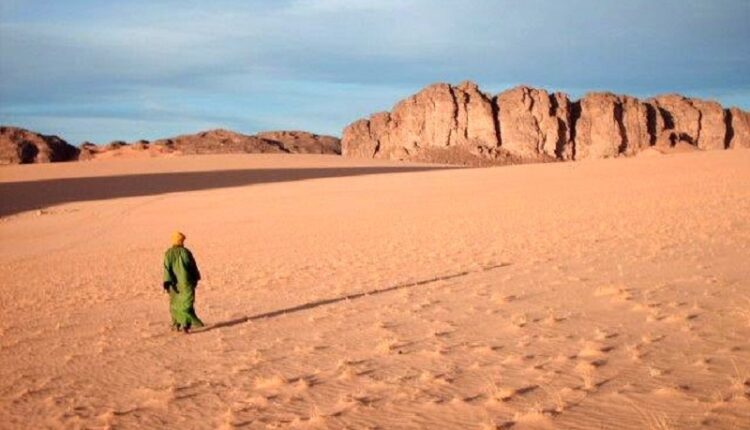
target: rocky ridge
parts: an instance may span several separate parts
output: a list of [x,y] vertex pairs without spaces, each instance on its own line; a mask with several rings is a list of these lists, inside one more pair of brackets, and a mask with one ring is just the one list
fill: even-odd
[[283,151],[291,153],[314,154],[341,154],[341,143],[339,138],[333,136],[319,135],[302,131],[271,131],[257,133],[256,136],[267,141],[276,142],[280,144]]
[[134,142],[114,141],[105,145],[97,145],[86,141],[78,147],[73,146],[57,136],[47,136],[17,127],[0,127],[0,164],[18,164],[81,160],[118,157],[152,157],[187,154],[245,153],[334,154],[341,154],[340,140],[332,136],[324,136],[302,131],[281,131],[263,132],[256,135],[247,135],[227,130],[219,129],[161,139],[153,141],[141,140]]
[[482,93],[475,83],[466,81],[456,86],[443,83],[431,85],[412,96],[396,104],[390,112],[381,112],[348,125],[343,131],[342,152],[345,156],[477,165],[549,161],[566,161],[631,156],[647,150],[666,152],[686,150],[708,150],[750,147],[750,113],[735,108],[725,109],[718,103],[669,94],[645,100],[606,92],[590,93],[575,102],[563,93],[549,93],[545,90],[519,86],[492,96]]
[[153,141],[153,145],[159,145],[185,154],[234,153],[294,153],[317,154],[340,154],[340,139],[330,136],[323,136],[301,131],[285,131],[263,132],[256,135],[247,135],[227,130],[217,129],[198,133]]

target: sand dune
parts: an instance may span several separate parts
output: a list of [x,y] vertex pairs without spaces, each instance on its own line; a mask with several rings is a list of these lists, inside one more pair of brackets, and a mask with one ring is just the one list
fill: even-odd
[[[628,159],[476,169],[451,169],[321,156],[229,155],[9,167],[0,170],[0,313],[0,428],[268,428],[627,429],[750,429],[750,151],[741,149]],[[183,229],[205,277],[198,290],[197,311],[209,326],[188,336],[170,332],[166,297],[161,291],[161,258],[172,230]]]

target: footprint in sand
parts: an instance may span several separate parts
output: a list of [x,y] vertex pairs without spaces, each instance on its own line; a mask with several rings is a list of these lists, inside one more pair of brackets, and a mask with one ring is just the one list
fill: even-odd
[[266,377],[259,377],[255,379],[254,384],[255,388],[262,390],[276,390],[288,384],[288,380],[280,375],[273,375]]
[[665,338],[667,336],[663,335],[646,334],[641,337],[642,342],[645,344],[650,344],[659,342]]
[[585,341],[580,351],[578,352],[577,357],[584,358],[597,358],[602,356],[605,354],[610,352],[616,348],[613,346],[605,345],[599,342],[593,341]]
[[610,298],[614,302],[628,302],[633,300],[632,289],[621,287],[623,286],[612,285],[607,286],[603,286],[598,288],[594,291],[594,297],[606,297]]
[[496,293],[491,295],[491,302],[498,305],[502,305],[513,302],[519,300],[519,297],[515,295],[501,294],[496,294]]
[[394,353],[402,354],[404,351],[400,349],[410,345],[414,342],[404,342],[400,341],[394,337],[384,337],[386,338],[381,338],[374,348],[375,351],[385,354]]
[[594,338],[599,341],[605,341],[603,340],[613,339],[619,336],[619,333],[611,331],[597,327],[594,331]]
[[600,385],[596,382],[595,378],[596,370],[599,368],[591,362],[580,362],[575,366],[575,370],[581,378],[582,382],[582,386],[578,388],[589,392],[596,389]]
[[522,328],[526,327],[529,321],[527,316],[526,313],[519,313],[511,316],[511,321],[512,325],[519,329]]
[[531,384],[533,385],[526,385],[518,388],[514,388],[493,383],[488,388],[487,392],[488,402],[491,403],[501,402],[505,403],[513,400],[518,397],[531,393],[539,389],[539,385]]

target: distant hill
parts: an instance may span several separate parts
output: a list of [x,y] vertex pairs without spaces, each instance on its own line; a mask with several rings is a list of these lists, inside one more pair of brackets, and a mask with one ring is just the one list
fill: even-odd
[[220,129],[156,140],[151,142],[145,140],[129,143],[122,141],[115,141],[105,145],[97,145],[86,141],[78,147],[73,146],[57,136],[48,136],[16,127],[0,127],[0,164],[18,164],[100,159],[107,158],[153,157],[192,154],[241,153],[341,154],[340,140],[332,136],[324,136],[302,131],[280,131],[264,132],[257,135],[247,135],[227,130]]

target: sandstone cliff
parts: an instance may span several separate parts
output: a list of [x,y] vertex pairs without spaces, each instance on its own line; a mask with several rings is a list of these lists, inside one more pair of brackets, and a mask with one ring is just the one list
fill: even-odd
[[56,136],[44,135],[20,128],[0,126],[0,164],[17,164],[40,163],[75,160],[78,155],[78,149]]
[[464,82],[456,86],[441,83],[429,86],[418,93],[396,104],[391,112],[376,113],[369,118],[356,121],[344,129],[342,140],[342,153],[346,156],[412,160],[475,165],[525,162],[578,160],[630,156],[648,149],[663,152],[682,150],[708,150],[750,147],[750,114],[735,108],[725,109],[716,102],[693,99],[671,94],[643,101],[633,97],[608,93],[591,93],[577,101],[571,101],[567,95],[523,86],[510,89],[495,96],[484,95],[473,82]]

